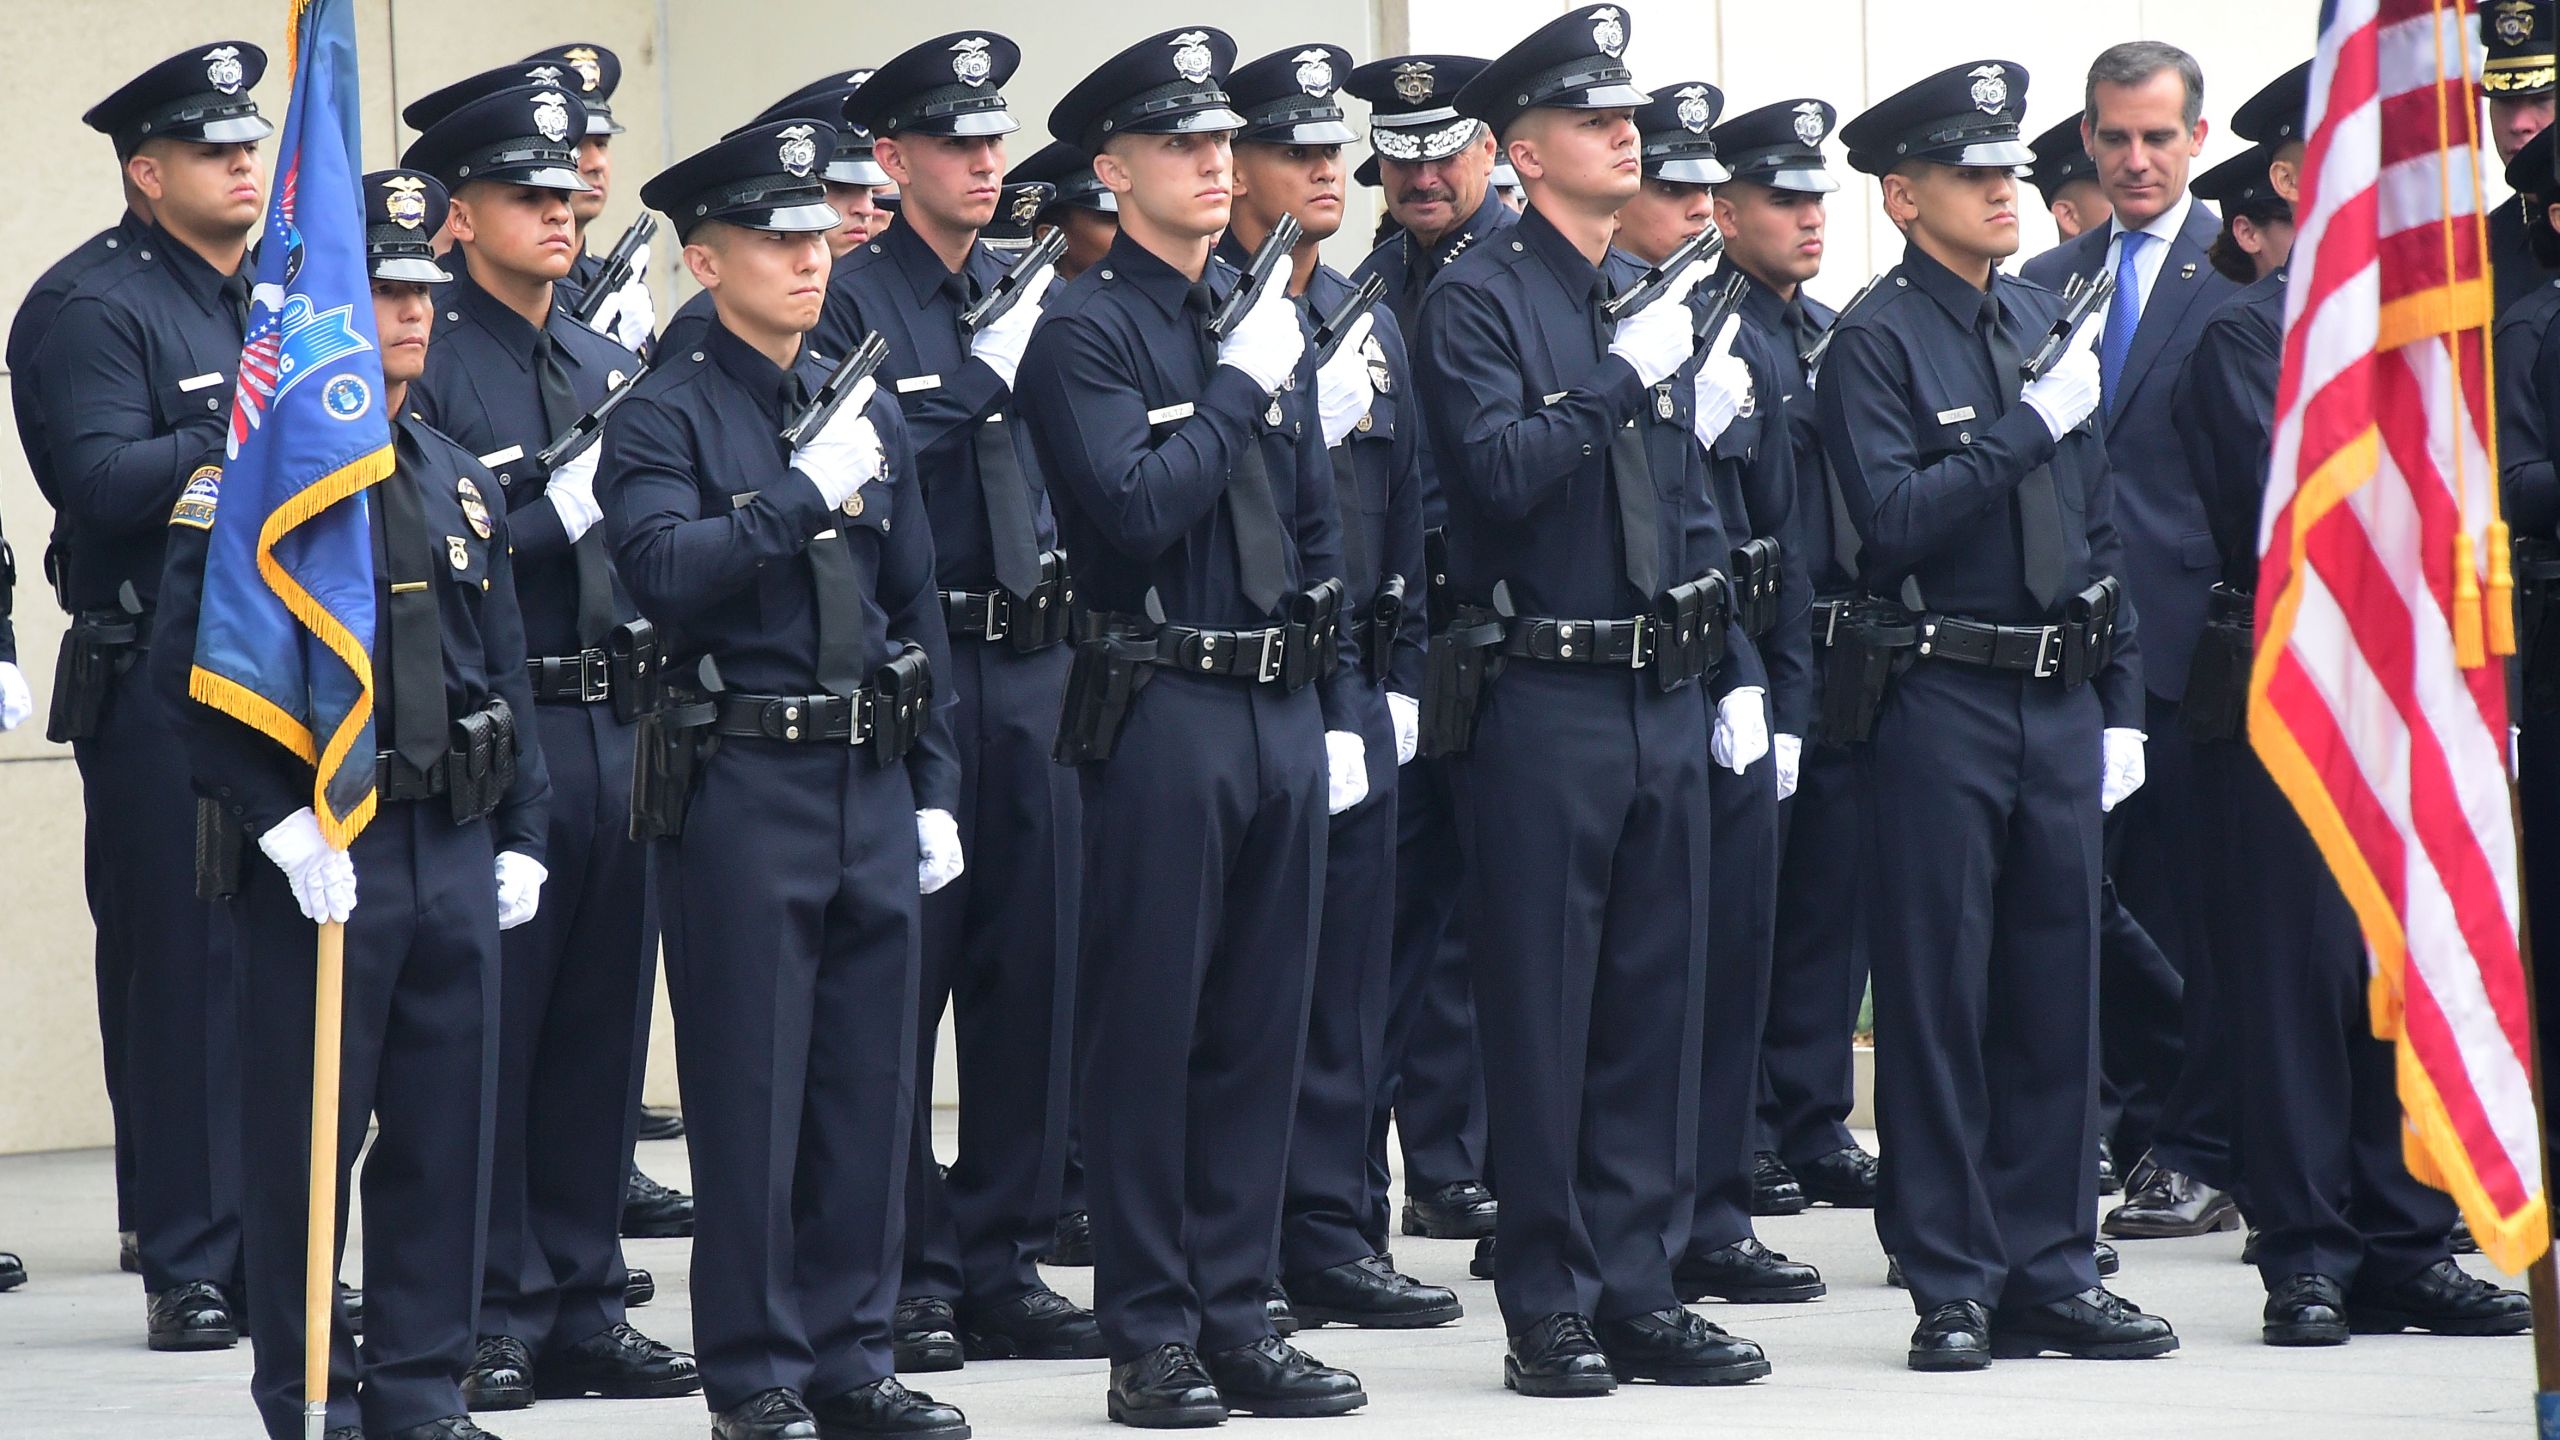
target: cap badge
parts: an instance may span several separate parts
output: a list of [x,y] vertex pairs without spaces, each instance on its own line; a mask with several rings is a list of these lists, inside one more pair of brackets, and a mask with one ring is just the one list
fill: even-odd
[[1680,123],[1692,133],[1704,133],[1712,117],[1705,87],[1693,84],[1676,92],[1678,100],[1676,115]]
[[1620,10],[1612,7],[1604,7],[1592,12],[1592,38],[1599,50],[1614,59],[1619,57],[1626,42],[1626,34]]
[[1398,98],[1409,105],[1419,105],[1433,96],[1435,89],[1434,65],[1426,61],[1399,63],[1394,72],[1393,88]]
[[1822,104],[1814,101],[1805,101],[1796,106],[1793,122],[1794,132],[1801,142],[1808,147],[1819,145],[1824,137],[1826,126]]
[[1307,49],[1292,57],[1297,63],[1295,77],[1304,94],[1321,99],[1329,95],[1336,84],[1329,54],[1321,49]]
[[245,75],[237,47],[226,45],[213,48],[203,56],[208,81],[217,91],[226,95],[237,94],[242,87]]
[[862,69],[849,73],[842,83],[849,86],[857,87],[868,82],[875,72],[869,69]]
[[807,178],[817,160],[813,126],[796,124],[779,131],[778,159],[783,168],[796,178]]
[[2007,105],[2009,94],[2004,68],[1995,64],[1985,64],[1972,70],[1971,99],[1977,108],[1988,114],[1997,114]]
[[395,175],[384,181],[386,215],[395,224],[414,231],[422,228],[426,217],[424,180],[408,175]]
[[1042,206],[1042,196],[1038,189],[1025,189],[1015,198],[1010,209],[1010,217],[1015,223],[1027,225],[1035,221]]
[[1174,37],[1169,43],[1173,48],[1172,64],[1178,75],[1187,82],[1196,85],[1205,83],[1214,67],[1206,31],[1188,31]]
[[529,67],[525,72],[527,83],[535,85],[557,87],[563,85],[563,72],[559,66],[550,64],[541,64]]
[[532,119],[538,133],[555,144],[565,142],[569,132],[569,118],[565,95],[555,91],[547,91],[534,96],[532,103]]
[[989,43],[984,37],[972,36],[957,41],[951,48],[953,52],[951,63],[955,75],[961,83],[973,87],[984,85],[992,72],[992,58],[988,51]]
[[2521,46],[2532,39],[2535,29],[2534,6],[2527,0],[2508,0],[2498,6],[2494,21],[2495,32],[2500,42],[2510,47]]
[[583,91],[593,93],[602,87],[602,70],[598,53],[594,48],[581,45],[563,51],[563,57],[579,75]]

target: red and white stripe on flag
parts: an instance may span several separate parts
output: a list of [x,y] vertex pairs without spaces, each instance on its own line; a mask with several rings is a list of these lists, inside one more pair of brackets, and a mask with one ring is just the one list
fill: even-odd
[[2370,1010],[2376,1034],[2395,1043],[2411,1171],[2454,1196],[2488,1256],[2519,1271],[2548,1244],[2540,1138],[2530,1087],[2531,1019],[2521,965],[2516,848],[2509,796],[2505,668],[2492,657],[2513,650],[2505,529],[2497,517],[2489,350],[2490,300],[2470,0],[2328,0],[2313,72],[2271,467],[2262,515],[2257,657],[2249,712],[2252,741],[2322,849],[2360,919],[2371,957]]

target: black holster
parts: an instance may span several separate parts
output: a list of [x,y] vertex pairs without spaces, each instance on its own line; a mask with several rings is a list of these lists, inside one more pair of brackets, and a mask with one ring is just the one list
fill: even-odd
[[699,767],[715,751],[719,742],[712,728],[718,714],[717,703],[698,694],[667,689],[660,707],[640,717],[635,727],[635,755],[630,794],[630,836],[637,842],[680,836]]
[[1280,683],[1285,691],[1293,693],[1339,668],[1341,607],[1345,587],[1339,579],[1328,579],[1284,599],[1284,637]]
[[1155,641],[1132,634],[1126,617],[1096,616],[1090,621],[1091,634],[1076,643],[1064,694],[1059,732],[1053,747],[1053,759],[1061,765],[1076,766],[1110,759],[1137,692],[1152,679]]
[[1387,575],[1369,603],[1364,621],[1362,657],[1365,672],[1372,683],[1383,684],[1387,680],[1395,642],[1406,607],[1406,581],[1402,575]]
[[605,638],[610,667],[612,703],[618,722],[633,726],[664,705],[663,659],[657,629],[648,619],[635,619],[616,626]]
[[239,893],[246,830],[238,817],[210,797],[196,798],[195,837],[195,897],[208,902],[226,900]]
[[2542,716],[2560,714],[2560,542],[2519,538],[2513,542],[2513,568],[2522,703],[2526,713]]
[[513,711],[503,699],[492,696],[485,707],[453,721],[451,749],[447,758],[448,799],[455,824],[469,824],[496,811],[517,774],[519,736]]
[[1491,684],[1500,675],[1505,628],[1500,616],[1489,608],[1461,605],[1455,608],[1450,626],[1431,637],[1419,721],[1419,754],[1428,757],[1463,754],[1471,748],[1478,716]]
[[1781,551],[1779,541],[1773,537],[1757,537],[1732,550],[1730,579],[1733,590],[1733,622],[1754,638],[1768,634],[1778,619]]
[[97,732],[114,681],[142,658],[141,621],[136,617],[111,611],[76,614],[64,637],[59,654],[46,735],[52,742],[65,743],[93,737]]
[[2206,620],[2191,661],[2184,697],[2180,704],[2180,728],[2187,737],[2196,741],[2230,741],[2245,738],[2247,701],[2254,654],[2254,596],[2227,584],[2216,584],[2209,594]]
[[1896,652],[1916,645],[1916,632],[1900,607],[1861,597],[1819,603],[1814,609],[1816,654],[1821,673],[1814,741],[1840,747],[1864,742],[1872,736],[1873,725],[1896,672]]
[[876,767],[885,768],[900,761],[913,749],[931,718],[933,688],[928,657],[921,647],[911,642],[904,644],[897,655],[874,672],[871,746]]
[[2060,674],[2066,690],[2088,683],[2111,660],[2115,627],[2121,600],[2121,585],[2111,576],[2102,578],[2065,603],[2064,618],[2065,638]]
[[1720,573],[1712,571],[1698,578],[1672,587],[1657,599],[1654,617],[1655,635],[1649,664],[1658,688],[1667,693],[1705,676],[1723,661],[1728,649],[1728,627],[1734,623],[1737,597],[1736,584]]

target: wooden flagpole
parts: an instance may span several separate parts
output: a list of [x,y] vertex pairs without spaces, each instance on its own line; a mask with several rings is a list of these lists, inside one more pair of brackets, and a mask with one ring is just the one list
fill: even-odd
[[304,1440],[325,1440],[335,1313],[337,1262],[336,1246],[345,926],[333,921],[319,925],[316,968],[304,1312]]

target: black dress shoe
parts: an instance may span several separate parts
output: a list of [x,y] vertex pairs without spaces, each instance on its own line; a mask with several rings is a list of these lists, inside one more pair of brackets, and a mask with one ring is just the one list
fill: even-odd
[[1816,1268],[1771,1250],[1757,1238],[1747,1238],[1708,1252],[1692,1252],[1683,1256],[1674,1271],[1675,1294],[1684,1303],[1712,1297],[1734,1303],[1785,1303],[1809,1301],[1827,1293],[1827,1286]]
[[0,1293],[14,1289],[27,1284],[28,1274],[21,1258],[14,1253],[0,1252]]
[[1928,1312],[1914,1330],[1906,1358],[1908,1368],[1918,1371],[1962,1371],[1986,1369],[1992,1361],[1989,1315],[1979,1302],[1965,1300],[1945,1303]]
[[2466,1220],[2457,1218],[2449,1235],[2449,1250],[2456,1255],[2480,1253],[2478,1244]]
[[1752,1181],[1752,1214],[1761,1217],[1794,1215],[1803,1212],[1809,1205],[1804,1189],[1790,1168],[1774,1152],[1760,1151],[1755,1154]]
[[1228,1411],[1273,1418],[1317,1417],[1345,1414],[1368,1403],[1356,1374],[1325,1366],[1277,1337],[1267,1337],[1248,1345],[1202,1355],[1202,1361]]
[[1401,1230],[1407,1236],[1447,1239],[1473,1239],[1492,1234],[1499,1208],[1493,1193],[1478,1180],[1465,1180],[1409,1196],[1401,1215]]
[[2187,1175],[2145,1160],[2149,1168],[2139,1183],[2128,1190],[2125,1200],[2110,1211],[2100,1226],[2105,1234],[2118,1238],[2184,1238],[2235,1228],[2241,1223],[2235,1200],[2227,1193]]
[[150,1296],[147,1308],[147,1346],[154,1351],[204,1351],[234,1348],[239,1339],[239,1325],[232,1306],[217,1285],[197,1280]]
[[461,1392],[468,1410],[475,1412],[516,1410],[532,1406],[536,1398],[530,1357],[523,1343],[510,1336],[485,1336],[477,1341],[473,1362],[461,1381]]
[[686,1127],[680,1111],[670,1108],[643,1106],[638,1124],[637,1139],[653,1141],[680,1139],[686,1134]]
[[902,1373],[925,1373],[961,1369],[965,1359],[953,1306],[947,1301],[933,1296],[899,1300],[893,1322],[894,1369]]
[[1897,1256],[1888,1253],[1888,1264],[1884,1282],[1890,1287],[1900,1289],[1908,1289],[1907,1281]]
[[966,1360],[1009,1359],[1055,1360],[1101,1358],[1107,1353],[1095,1314],[1044,1286],[996,1306],[971,1309],[961,1335]]
[[820,1440],[817,1424],[800,1396],[790,1389],[777,1388],[761,1391],[735,1406],[715,1416],[711,1440]]
[[1610,1394],[1618,1384],[1608,1359],[1585,1316],[1567,1312],[1548,1315],[1510,1340],[1504,1363],[1504,1385],[1521,1395],[1536,1397],[1574,1397]]
[[1279,1284],[1275,1283],[1267,1288],[1264,1298],[1266,1315],[1274,1334],[1285,1338],[1298,1332],[1300,1325],[1289,1296]]
[[539,1398],[665,1398],[697,1393],[703,1385],[694,1357],[646,1336],[625,1322],[616,1324],[575,1344],[550,1350],[536,1371],[536,1385]]
[[1493,1236],[1486,1236],[1479,1240],[1469,1263],[1469,1275],[1476,1279],[1490,1281],[1496,1277],[1497,1263],[1496,1241]]
[[1294,1312],[1302,1325],[1340,1324],[1367,1328],[1396,1329],[1432,1327],[1459,1319],[1464,1311],[1454,1292],[1444,1287],[1426,1285],[1394,1270],[1384,1257],[1372,1255],[1317,1272],[1291,1277],[1285,1284]]
[[2116,1248],[2102,1240],[2092,1242],[2096,1273],[2102,1278],[2115,1276],[2121,1268],[2121,1257]]
[[2250,1226],[2246,1230],[2240,1254],[2241,1263],[2254,1267],[2257,1263],[2260,1247],[2260,1233],[2256,1227]]
[[350,1334],[361,1337],[364,1331],[366,1299],[364,1290],[341,1283],[337,1287],[337,1299],[339,1311],[347,1326]]
[[809,1403],[821,1440],[865,1440],[869,1437],[930,1437],[934,1440],[968,1440],[972,1432],[959,1408],[936,1401],[930,1395],[908,1390],[895,1378],[886,1378],[838,1396],[818,1399]]
[[1622,1320],[1602,1323],[1595,1328],[1614,1375],[1621,1381],[1647,1380],[1666,1385],[1720,1385],[1744,1383],[1767,1375],[1771,1368],[1757,1343],[1731,1335],[1685,1308],[1675,1307]]
[[681,1238],[694,1234],[694,1201],[690,1195],[663,1186],[634,1167],[628,1173],[620,1223],[621,1234],[627,1238]]
[[2083,1359],[2138,1359],[2164,1355],[2178,1349],[2179,1341],[2169,1323],[2099,1286],[2035,1306],[2001,1309],[1992,1327],[1992,1353],[1999,1358],[2032,1358],[2050,1352]]
[[1136,1360],[1111,1366],[1107,1411],[1110,1420],[1137,1428],[1200,1428],[1221,1425],[1229,1413],[1218,1390],[1192,1346],[1168,1344],[1157,1347]]
[[139,1275],[144,1273],[139,1251],[137,1232],[123,1230],[119,1237],[119,1268],[123,1273]]
[[2271,1289],[2263,1311],[2262,1338],[2267,1345],[2288,1347],[2331,1346],[2347,1343],[2350,1334],[2345,1297],[2339,1283],[2324,1275],[2307,1273],[2290,1276]]
[[2115,1164],[2111,1141],[2102,1134],[2096,1141],[2096,1172],[2097,1194],[2110,1195],[2122,1192],[2122,1181]]
[[657,1289],[652,1271],[638,1267],[627,1267],[624,1288],[624,1297],[626,1308],[637,1308],[647,1305],[656,1298]]
[[1855,1144],[1790,1167],[1809,1203],[1826,1203],[1839,1208],[1871,1209],[1876,1205],[1879,1167],[1876,1158]]
[[431,1421],[392,1432],[391,1440],[498,1440],[495,1436],[479,1427],[466,1416],[452,1416]]
[[2414,1329],[2442,1335],[2491,1336],[2522,1333],[2531,1327],[2531,1305],[2527,1295],[2480,1280],[2449,1259],[2385,1286],[2358,1286],[2348,1297],[2346,1313],[2351,1329],[2358,1334],[2385,1334]]
[[1055,1225],[1052,1245],[1040,1262],[1053,1266],[1075,1268],[1090,1267],[1095,1263],[1089,1212],[1079,1209],[1061,1215]]

